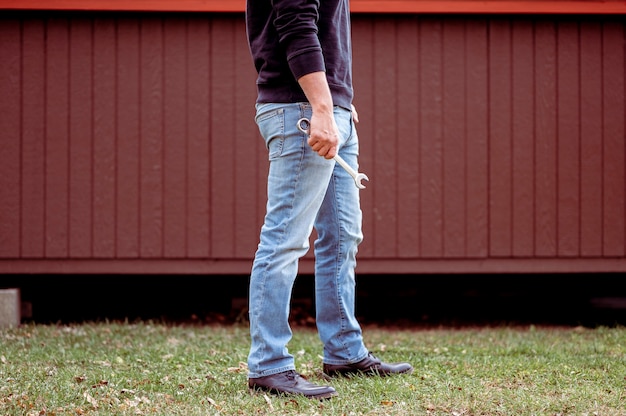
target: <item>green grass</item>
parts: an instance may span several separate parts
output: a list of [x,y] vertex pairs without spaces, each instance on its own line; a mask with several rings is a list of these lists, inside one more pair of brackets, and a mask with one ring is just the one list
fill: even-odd
[[[415,367],[414,374],[385,378],[359,377],[329,381],[339,393],[338,397],[322,402],[298,397],[275,396],[248,393],[245,363],[249,345],[248,326],[176,325],[154,322],[126,323],[103,322],[68,325],[26,324],[17,328],[0,330],[0,414],[7,415],[324,415],[626,415],[626,327],[573,328],[525,327],[491,327],[426,329],[365,327],[364,333],[369,349],[386,361],[409,360]],[[289,349],[296,357],[297,370],[313,381],[325,383],[321,373],[321,345],[314,329],[296,327]]]

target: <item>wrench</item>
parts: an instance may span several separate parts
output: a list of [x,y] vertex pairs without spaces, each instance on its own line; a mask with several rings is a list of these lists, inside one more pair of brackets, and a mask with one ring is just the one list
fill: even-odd
[[[339,164],[351,175],[355,182],[355,184],[359,189],[363,189],[366,187],[360,182],[363,180],[369,181],[369,178],[364,173],[360,173],[356,171],[337,153],[333,158]],[[297,128],[302,132],[308,135],[309,125],[310,127],[310,121],[306,118],[302,118],[297,121]]]

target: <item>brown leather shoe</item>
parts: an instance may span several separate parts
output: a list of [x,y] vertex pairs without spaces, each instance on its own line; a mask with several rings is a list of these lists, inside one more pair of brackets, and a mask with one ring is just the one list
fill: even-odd
[[347,376],[360,374],[367,375],[381,376],[381,377],[398,374],[411,374],[414,368],[408,363],[386,363],[377,358],[370,352],[366,358],[356,363],[341,365],[323,364],[323,372],[329,376],[337,376],[335,375]]
[[249,378],[248,384],[251,391],[261,390],[274,394],[287,394],[302,395],[309,398],[320,399],[328,399],[338,394],[332,386],[323,386],[317,385],[308,381],[294,370],[283,372],[259,378]]

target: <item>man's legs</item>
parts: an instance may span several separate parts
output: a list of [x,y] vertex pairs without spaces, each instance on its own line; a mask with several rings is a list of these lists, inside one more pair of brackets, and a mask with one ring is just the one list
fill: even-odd
[[[333,161],[322,158],[308,147],[306,135],[296,128],[298,118],[312,116],[309,105],[293,104],[284,105],[270,104],[260,106],[257,112],[257,121],[262,135],[268,144],[270,163],[267,211],[251,274],[249,303],[251,346],[248,358],[249,386],[270,391],[303,394],[309,397],[326,398],[337,394],[333,388],[310,383],[295,373],[294,357],[286,350],[292,334],[288,321],[292,289],[298,270],[298,260],[309,250],[308,239],[315,224],[319,237],[315,244],[317,321],[320,338],[324,345],[324,373],[368,372],[381,375],[407,372],[413,369],[409,364],[391,365],[382,362],[369,354],[363,342],[361,330],[354,313],[355,287],[354,271],[358,244],[362,241],[361,225],[362,219],[359,203],[359,192],[349,174]],[[341,156],[356,168],[358,143],[350,111],[343,109],[334,109],[343,145],[340,149]]]

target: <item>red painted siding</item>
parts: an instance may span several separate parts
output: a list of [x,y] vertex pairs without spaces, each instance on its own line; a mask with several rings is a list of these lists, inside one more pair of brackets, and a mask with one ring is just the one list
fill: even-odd
[[[486,0],[351,0],[351,10],[356,13],[417,13],[510,14],[626,14],[626,3],[621,0],[607,0],[603,1],[587,0]],[[0,9],[17,10],[84,10],[107,11],[182,11],[205,12],[243,12],[245,8],[245,0],[0,0]]]
[[[420,273],[626,271],[625,22],[620,16],[480,16],[356,15],[353,24],[354,37],[356,104],[360,114],[361,168],[371,179],[362,195],[366,238],[360,250],[359,273]],[[248,273],[256,245],[265,203],[266,152],[253,121],[255,80],[241,14],[110,14],[11,12],[0,20],[0,126],[3,148],[0,154],[0,273]],[[301,263],[303,272],[311,272],[312,254]]]

